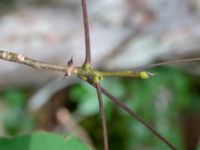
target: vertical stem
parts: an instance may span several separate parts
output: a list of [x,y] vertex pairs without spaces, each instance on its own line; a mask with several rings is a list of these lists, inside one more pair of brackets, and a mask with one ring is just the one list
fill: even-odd
[[98,98],[98,99],[100,110],[102,122],[103,133],[104,145],[104,150],[109,150],[108,143],[108,134],[107,130],[106,121],[105,113],[103,104],[101,91],[101,87],[99,83],[96,83],[95,86],[97,90]]
[[82,0],[82,4],[83,18],[84,24],[85,40],[85,53],[86,57],[85,55],[85,60],[84,64],[90,64],[91,62],[90,46],[90,37],[89,28],[89,24],[87,12],[87,0]]

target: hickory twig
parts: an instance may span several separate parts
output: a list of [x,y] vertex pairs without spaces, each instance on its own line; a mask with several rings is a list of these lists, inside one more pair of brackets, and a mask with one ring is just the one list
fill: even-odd
[[132,70],[126,71],[117,71],[113,72],[105,71],[99,71],[95,70],[88,64],[81,67],[77,67],[73,66],[73,61],[71,60],[67,63],[69,64],[65,66],[61,65],[51,64],[33,59],[16,53],[0,50],[0,59],[4,60],[21,64],[27,65],[31,67],[43,70],[44,69],[49,70],[53,70],[61,72],[63,72],[67,75],[75,75],[79,77],[83,80],[87,81],[89,78],[98,82],[104,79],[103,78],[103,77],[116,76],[126,77],[137,78],[146,79],[152,76],[152,74],[148,72],[143,71],[139,72],[131,71]]

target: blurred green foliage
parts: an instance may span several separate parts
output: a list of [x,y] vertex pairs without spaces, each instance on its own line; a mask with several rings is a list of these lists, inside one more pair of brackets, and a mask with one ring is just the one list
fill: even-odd
[[28,135],[19,136],[11,139],[0,138],[0,149],[3,150],[89,150],[89,148],[76,138],[72,136],[69,136],[65,137],[55,134],[49,133],[35,132],[35,133]]
[[4,117],[1,123],[2,124],[4,125],[5,130],[8,135],[15,135],[20,133],[20,134],[30,130],[32,127],[33,129],[34,124],[33,120],[29,117],[26,111],[27,101],[28,97],[28,93],[27,90],[22,89],[18,88],[9,88],[0,92],[0,98],[7,106],[8,111],[4,115]]
[[[195,114],[200,112],[200,94],[198,91],[200,87],[199,78],[188,74],[176,69],[164,67],[151,70],[158,74],[150,79],[146,80],[113,78],[107,79],[102,83],[104,87],[110,91],[114,95],[124,101],[130,108],[136,112],[152,125],[163,135],[179,148],[183,150],[185,146],[181,122],[181,118],[184,117],[183,113]],[[138,150],[142,149],[155,150],[168,150],[168,147],[140,124],[119,108],[115,107],[108,99],[104,97],[104,103],[108,125],[110,145],[111,150],[119,149],[128,150],[133,149]],[[73,87],[70,92],[71,98],[79,103],[77,110],[78,113],[86,117],[81,123],[87,129],[98,148],[98,149],[102,149],[102,131],[99,113],[98,100],[97,102],[96,92],[93,88],[82,82],[81,83]]]
[[[200,114],[200,92],[199,94],[200,84],[199,77],[185,73],[185,72],[173,68],[164,67],[151,70],[151,72],[157,73],[157,75],[147,80],[123,78],[110,78],[103,81],[102,85],[114,95],[122,100],[127,105],[149,123],[156,128],[159,132],[180,149],[184,150],[187,142],[184,137],[185,133],[184,126],[184,117],[191,116],[196,116]],[[109,134],[110,150],[114,150],[118,149],[129,150],[133,149],[138,150],[144,149],[151,150],[168,150],[168,147],[157,138],[151,132],[121,109],[113,104],[110,100],[103,96]],[[76,109],[67,108],[73,111],[74,114],[79,116],[82,119],[80,123],[87,131],[90,135],[97,149],[103,149],[101,119],[99,115],[99,109],[96,91],[94,88],[84,82],[79,82],[81,83],[72,86],[68,91],[68,97],[72,103],[76,103]],[[3,116],[3,125],[8,135],[12,135],[21,134],[31,130],[35,125],[26,112],[27,102],[30,91],[18,88],[9,88],[0,92],[0,102],[6,104],[8,111]]]

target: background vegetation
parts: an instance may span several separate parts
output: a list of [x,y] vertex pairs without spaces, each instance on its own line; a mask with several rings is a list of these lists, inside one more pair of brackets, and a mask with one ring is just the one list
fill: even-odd
[[[197,149],[197,145],[199,130],[199,123],[200,97],[199,90],[200,84],[198,76],[191,75],[179,69],[167,67],[160,68],[157,68],[151,71],[157,73],[157,75],[148,80],[135,80],[126,78],[124,79],[116,78],[106,79],[103,83],[104,87],[110,90],[113,94],[121,99],[134,110],[166,137],[180,149]],[[146,129],[122,110],[113,105],[109,100],[104,97],[105,108],[108,125],[110,144],[111,149],[122,149],[126,150],[135,149],[148,149],[157,150],[161,149],[165,150],[169,149]],[[69,110],[77,121],[90,136],[91,139],[97,149],[102,149],[102,135],[98,104],[95,90],[87,84],[81,82],[69,87],[64,90],[65,100],[63,104],[56,108],[57,110],[61,107],[64,107]],[[31,119],[26,112],[27,100],[31,92],[32,91],[22,88],[3,89],[0,94],[1,102],[7,107],[6,111],[1,109],[2,123],[4,129],[9,136],[18,135],[24,133],[28,133],[35,129],[40,127],[42,120],[37,120]],[[55,131],[56,126],[59,126],[59,122],[55,121],[50,123],[55,125],[50,130]],[[50,113],[45,120],[50,120],[47,118],[52,118]],[[54,105],[56,103],[51,102],[50,105]],[[66,129],[62,134],[68,132]],[[55,99],[59,100],[59,96]]]

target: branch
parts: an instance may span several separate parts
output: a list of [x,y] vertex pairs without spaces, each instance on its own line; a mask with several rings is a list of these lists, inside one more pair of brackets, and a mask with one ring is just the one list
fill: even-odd
[[89,27],[89,23],[87,13],[87,3],[86,1],[88,0],[82,0],[82,4],[83,18],[84,24],[85,40],[85,54],[86,52],[85,60],[84,64],[90,64],[91,62],[90,46],[90,38]]
[[98,98],[99,105],[100,109],[102,124],[103,131],[104,145],[104,150],[108,150],[109,149],[108,142],[108,134],[107,130],[106,121],[105,113],[103,104],[101,91],[101,87],[99,83],[96,83],[95,86],[97,90]]
[[69,61],[67,66],[60,65],[56,65],[47,63],[40,61],[35,60],[31,58],[29,58],[20,54],[15,53],[6,51],[1,51],[0,49],[0,59],[17,63],[22,64],[24,64],[34,68],[41,69],[45,69],[58,71],[66,73],[65,74],[65,76],[70,75],[75,75],[81,77],[81,79],[85,79],[86,80],[90,78],[94,79],[97,78],[97,80],[102,80],[104,76],[115,76],[128,77],[137,78],[146,79],[152,76],[153,76],[153,74],[148,72],[143,71],[139,72],[135,72],[130,70],[126,71],[111,72],[107,71],[97,71],[93,69],[90,65],[90,64],[83,65],[82,67],[75,67],[74,68],[72,59]]
[[71,74],[72,74],[73,69],[71,68],[73,67],[69,67],[60,65],[56,65],[47,63],[40,61],[35,60],[27,57],[20,54],[12,53],[13,52],[4,51],[0,50],[0,59],[2,59],[7,61],[16,62],[14,63],[24,64],[34,68],[41,69],[53,70],[66,73]]

